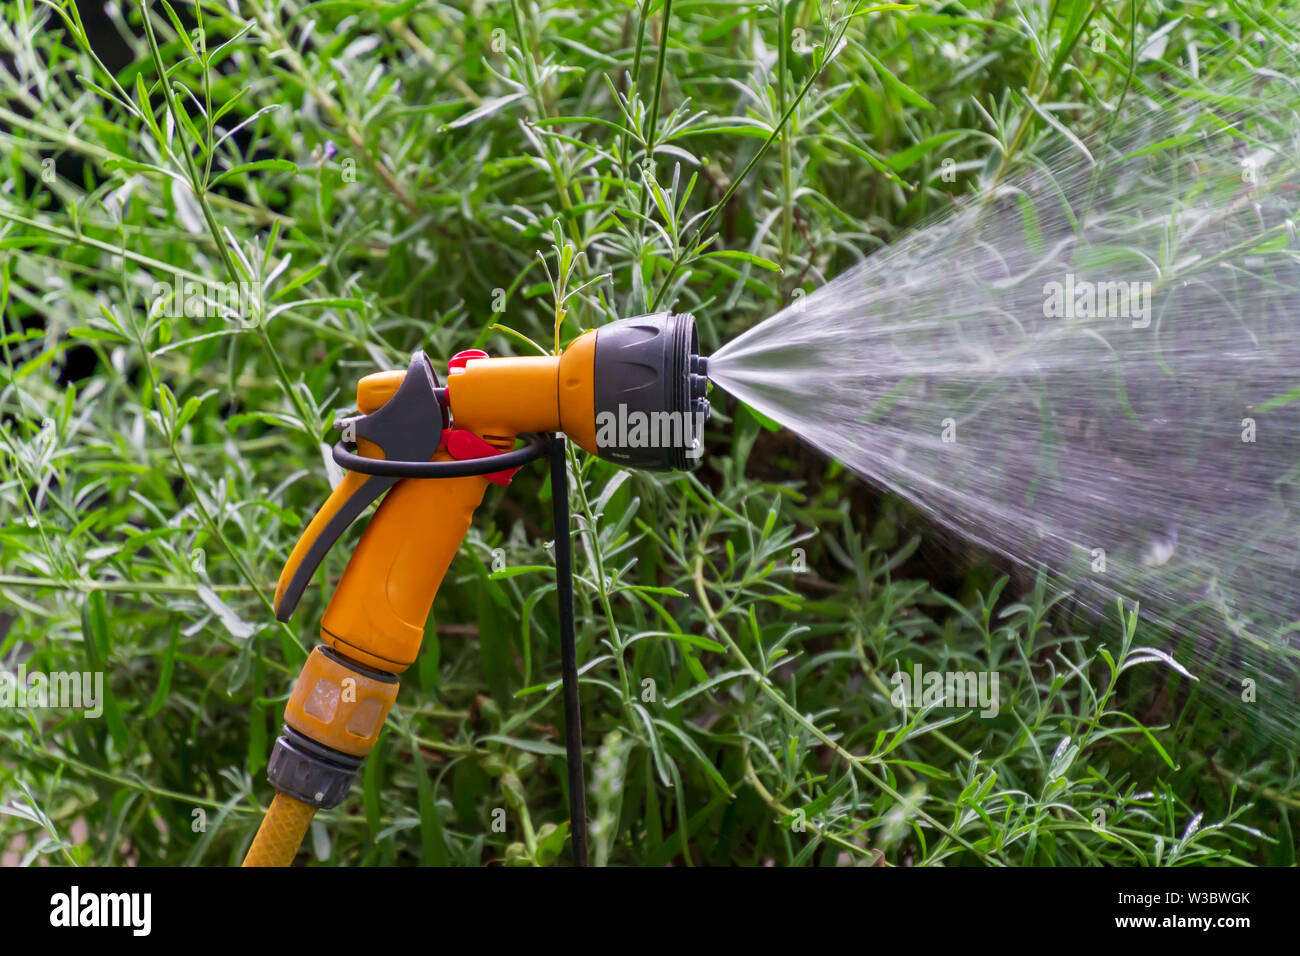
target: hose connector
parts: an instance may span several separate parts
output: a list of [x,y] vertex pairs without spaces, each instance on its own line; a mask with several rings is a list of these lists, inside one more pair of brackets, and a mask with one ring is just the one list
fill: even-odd
[[285,710],[283,732],[276,742],[268,763],[268,779],[277,791],[320,809],[332,808],[344,800],[363,761],[373,747],[399,690],[396,675],[372,670],[347,659],[323,644],[312,651],[293,689]]

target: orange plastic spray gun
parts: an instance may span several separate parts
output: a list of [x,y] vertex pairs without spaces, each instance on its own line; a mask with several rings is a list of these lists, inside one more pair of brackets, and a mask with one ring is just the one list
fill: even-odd
[[346,528],[375,500],[388,493],[366,526],[322,617],[320,636],[289,696],[282,732],[269,758],[268,777],[277,792],[245,858],[244,866],[289,865],[315,812],[343,802],[398,693],[398,676],[416,660],[433,599],[490,481],[505,485],[520,466],[547,454],[551,461],[573,860],[586,864],[586,822],[573,617],[566,465],[561,431],[587,451],[626,466],[658,470],[689,467],[699,455],[707,415],[707,360],[700,356],[694,317],[662,313],[621,320],[581,335],[559,356],[492,358],[478,349],[459,353],[449,361],[447,386],[441,386],[427,356],[417,351],[408,369],[378,372],[359,380],[356,416],[336,422],[345,440],[334,446],[334,458],[347,472],[300,537],[280,577],[275,594],[276,618],[287,622],[324,556]]

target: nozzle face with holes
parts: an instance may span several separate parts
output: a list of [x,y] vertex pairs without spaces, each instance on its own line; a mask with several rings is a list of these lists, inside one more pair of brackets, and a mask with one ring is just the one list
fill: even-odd
[[707,359],[701,356],[695,319],[692,315],[662,312],[623,319],[598,328],[595,346],[593,375],[597,446],[600,456],[625,466],[653,470],[688,469],[695,465],[703,451],[703,427],[710,410],[707,398]]

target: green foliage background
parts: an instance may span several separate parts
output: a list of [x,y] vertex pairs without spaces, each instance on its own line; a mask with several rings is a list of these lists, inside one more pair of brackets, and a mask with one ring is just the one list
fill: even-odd
[[[660,307],[696,313],[707,352],[1030,154],[1050,132],[1041,113],[1086,136],[1153,85],[1201,92],[1246,75],[1271,47],[1297,44],[1295,5],[1274,0],[1190,3],[1025,0],[1021,3],[572,2],[131,1],[110,24],[65,0],[2,0],[0,111],[0,656],[8,670],[104,669],[112,696],[100,721],[61,711],[0,710],[0,848],[21,862],[227,864],[240,860],[270,796],[264,770],[284,702],[349,549],[336,547],[289,627],[274,624],[268,605],[276,577],[305,520],[328,493],[330,423],[366,372],[481,345],[500,355],[561,347],[585,328]],[[978,556],[948,547],[906,512],[716,393],[705,466],[694,475],[635,475],[579,454],[572,457],[579,624],[595,860],[616,864],[1078,864],[1295,863],[1296,756],[1223,719],[1178,676],[1135,650],[1151,639],[1128,613],[1104,622],[1072,617],[1039,580],[1001,577]],[[437,600],[419,660],[349,802],[317,818],[302,860],[332,864],[563,862],[565,801],[548,485],[536,467],[489,494]],[[888,675],[912,668],[998,671],[1004,707],[996,718],[893,707]],[[168,299],[175,282],[251,283],[247,312],[187,314]]]

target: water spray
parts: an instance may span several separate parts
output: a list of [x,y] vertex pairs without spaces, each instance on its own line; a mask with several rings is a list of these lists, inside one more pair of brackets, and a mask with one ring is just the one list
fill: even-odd
[[1106,125],[1098,134],[1040,151],[1030,168],[1009,176],[991,162],[984,189],[950,215],[917,230],[719,349],[709,361],[715,383],[879,486],[913,502],[928,519],[1017,567],[1045,570],[1088,611],[1088,629],[1122,597],[1138,601],[1168,664],[1213,685],[1237,722],[1268,736],[1296,737],[1300,613],[1300,130],[1294,115],[1275,105],[1293,102],[1294,71],[1260,71],[1248,85],[1208,99],[1142,94],[1132,119]]
[[[357,415],[335,423],[344,434],[332,453],[346,473],[302,534],[279,578],[274,603],[277,620],[288,621],[322,560],[346,528],[376,499],[386,496],[368,523],[323,614],[320,638],[293,687],[267,770],[276,795],[243,863],[247,866],[284,866],[291,862],[315,813],[342,803],[398,695],[398,676],[417,659],[431,604],[489,483],[508,485],[518,468],[545,455],[551,463],[572,849],[575,865],[586,865],[586,816],[572,595],[566,460],[563,433],[588,452],[629,467],[655,470],[684,469],[697,460],[702,440],[698,427],[709,414],[706,371],[693,316],[661,313],[621,320],[579,336],[560,356],[494,358],[477,349],[453,355],[444,387],[424,352],[416,352],[407,370],[375,372],[357,383]],[[638,423],[641,434],[629,437],[616,423]]]

